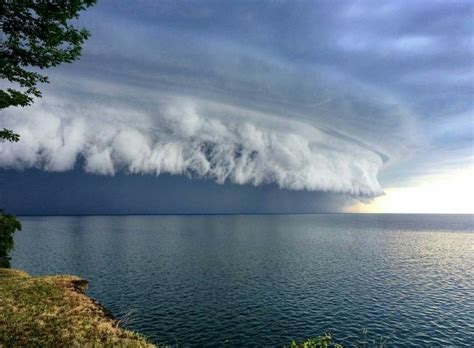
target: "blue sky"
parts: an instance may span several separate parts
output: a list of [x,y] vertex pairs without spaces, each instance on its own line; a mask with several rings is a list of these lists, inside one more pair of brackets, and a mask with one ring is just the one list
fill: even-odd
[[[2,116],[3,123],[19,132],[23,139],[17,144],[0,143],[0,166],[9,183],[3,182],[0,200],[20,212],[26,201],[47,181],[74,180],[75,186],[87,181],[92,200],[97,187],[110,183],[108,191],[101,194],[120,201],[116,193],[120,187],[141,181],[136,197],[151,196],[133,207],[132,211],[169,212],[160,201],[158,192],[172,184],[181,188],[167,194],[183,204],[175,204],[172,212],[189,212],[187,201],[198,193],[204,202],[207,191],[215,202],[231,200],[240,191],[241,201],[254,202],[247,208],[236,201],[235,212],[279,211],[278,205],[259,198],[271,191],[280,198],[282,211],[288,211],[288,198],[294,211],[342,211],[360,201],[365,205],[378,197],[399,197],[399,188],[414,188],[443,178],[446,193],[460,175],[473,174],[473,95],[474,89],[473,4],[469,1],[201,1],[197,2],[155,1],[104,1],[82,14],[80,22],[92,32],[79,61],[47,71],[52,83],[44,86],[44,97],[29,108],[5,110]],[[19,180],[29,189],[17,197],[6,187]],[[46,199],[29,208],[28,213],[48,211],[50,205]],[[78,198],[73,205],[75,211],[89,213],[90,207]],[[216,212],[216,206],[197,204],[192,212]],[[124,196],[123,202],[109,211],[131,211]],[[448,199],[460,202],[456,197],[467,192],[458,186]],[[232,203],[223,210],[233,211]]]

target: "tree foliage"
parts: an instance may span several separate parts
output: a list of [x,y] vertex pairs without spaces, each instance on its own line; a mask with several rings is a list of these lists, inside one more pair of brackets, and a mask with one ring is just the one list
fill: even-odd
[[10,259],[8,255],[11,250],[13,249],[14,245],[13,235],[16,230],[21,230],[21,223],[17,220],[15,216],[9,214],[5,214],[2,209],[0,211],[0,267],[9,268],[10,266]]
[[[62,63],[69,63],[80,57],[82,45],[90,34],[85,28],[76,28],[70,21],[78,18],[79,12],[95,4],[96,0],[0,0],[0,78],[5,82],[0,90],[0,110],[12,106],[27,106],[32,103],[34,97],[41,97],[41,93],[36,84],[48,82],[48,77],[38,72],[44,69],[56,66]],[[21,225],[15,216],[3,213],[0,209],[0,267],[10,267],[8,254],[13,248],[14,244],[13,235],[16,230],[21,230]],[[0,128],[0,141],[19,142],[20,135],[9,129]]]
[[4,128],[2,129],[4,130],[0,130],[0,139],[3,139],[12,142],[18,142],[19,140],[19,135],[15,133],[11,130]]
[[[71,24],[71,20],[78,18],[79,12],[93,5],[97,0],[0,0],[0,27],[1,31],[0,52],[0,78],[9,81],[10,88],[0,89],[0,109],[6,108],[10,106],[27,106],[32,103],[34,97],[41,97],[41,93],[37,86],[38,83],[48,83],[48,77],[41,74],[38,70],[54,67],[62,63],[69,63],[75,60],[80,56],[82,45],[90,34],[85,28],[78,29]],[[15,141],[19,140],[19,135],[10,130],[4,129],[0,133],[0,138],[9,141]]]

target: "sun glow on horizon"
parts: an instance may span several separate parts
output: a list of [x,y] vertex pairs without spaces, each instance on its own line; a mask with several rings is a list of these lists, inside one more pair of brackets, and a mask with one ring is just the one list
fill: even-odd
[[366,213],[432,213],[474,214],[474,166],[463,170],[456,171],[446,174],[424,177],[411,185],[407,186],[391,187],[385,189],[385,195],[376,198],[369,203],[358,203],[347,208],[345,212]]

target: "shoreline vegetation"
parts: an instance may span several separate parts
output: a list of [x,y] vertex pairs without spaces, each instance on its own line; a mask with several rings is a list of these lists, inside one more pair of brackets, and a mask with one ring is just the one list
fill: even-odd
[[[108,346],[131,347],[158,347],[153,344],[143,335],[120,327],[120,322],[105,308],[95,300],[85,294],[88,285],[87,281],[76,276],[66,275],[38,276],[31,276],[26,272],[19,270],[0,268],[0,347],[23,347],[28,346],[51,347],[74,347],[91,346],[95,347]],[[289,344],[289,348],[326,348],[331,347],[342,348],[342,346],[333,342],[331,336],[327,334],[322,336],[298,343],[294,341]]]
[[103,346],[154,347],[143,335],[121,328],[118,321],[99,303],[86,295],[87,281],[75,276],[62,275],[33,277],[22,271],[0,268],[0,347],[16,347],[33,346],[56,347]]

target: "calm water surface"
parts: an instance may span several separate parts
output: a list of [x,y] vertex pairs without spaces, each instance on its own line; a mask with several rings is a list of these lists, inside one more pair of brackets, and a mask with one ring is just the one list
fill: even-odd
[[384,336],[387,346],[474,346],[474,216],[424,215],[269,215],[264,216],[101,216],[79,217],[22,217],[23,230],[15,235],[16,249],[13,255],[13,267],[20,268],[36,275],[62,273],[79,275],[90,281],[89,294],[99,300],[119,318],[125,318],[126,327],[145,333],[155,342],[181,345],[276,346],[328,332],[344,343],[359,341],[365,327],[371,340]]

